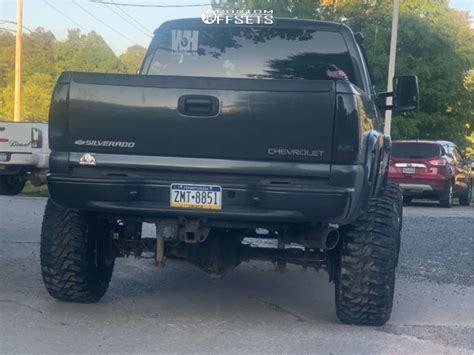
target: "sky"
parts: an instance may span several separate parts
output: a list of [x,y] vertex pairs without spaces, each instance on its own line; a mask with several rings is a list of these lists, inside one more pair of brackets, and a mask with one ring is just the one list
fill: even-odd
[[[154,29],[167,20],[188,17],[200,17],[202,11],[210,8],[210,0],[104,0],[118,3],[122,2],[126,3],[172,5],[188,5],[183,7],[177,7],[161,8],[119,7],[91,2],[90,0],[24,0],[24,6],[23,25],[31,29],[42,27],[53,32],[56,37],[61,40],[66,38],[68,29],[81,27],[83,31],[87,32],[93,30],[100,34],[117,54],[122,54],[130,45],[137,44],[147,47]],[[0,27],[14,29],[16,26],[2,21],[16,21],[16,0],[0,0]],[[474,17],[474,0],[450,0],[451,7],[469,11]]]

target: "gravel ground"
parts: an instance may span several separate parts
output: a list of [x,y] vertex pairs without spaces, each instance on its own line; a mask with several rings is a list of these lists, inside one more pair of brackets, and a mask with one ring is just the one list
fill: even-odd
[[42,284],[39,266],[39,234],[45,200],[41,198],[13,197],[0,197],[0,353],[124,353],[128,352],[205,353],[378,353],[474,354],[474,291],[473,244],[474,208],[457,207],[447,210],[431,205],[418,205],[405,208],[403,239],[394,308],[391,320],[383,327],[358,327],[339,324],[335,315],[332,284],[327,283],[327,274],[293,268],[282,274],[275,272],[271,264],[254,262],[243,264],[223,280],[209,278],[199,270],[185,263],[170,261],[165,269],[156,269],[149,260],[119,259],[111,286],[103,301],[95,305],[68,304],[55,301],[48,296]]
[[399,273],[404,276],[415,278],[422,278],[442,284],[450,283],[468,286],[474,286],[474,260],[473,256],[474,244],[474,218],[451,218],[441,219],[437,217],[425,217],[419,222],[420,217],[408,217],[404,230],[404,243],[401,252],[401,259]]

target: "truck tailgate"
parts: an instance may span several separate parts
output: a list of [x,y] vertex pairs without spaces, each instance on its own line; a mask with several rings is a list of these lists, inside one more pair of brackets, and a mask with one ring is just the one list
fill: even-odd
[[[268,160],[331,163],[335,99],[335,82],[328,80],[266,80],[163,76],[71,73],[64,73],[56,87],[50,115],[50,132],[51,146],[54,150],[140,155],[251,160]],[[218,101],[217,111],[211,115],[199,115],[199,105],[208,103],[209,98]],[[196,104],[196,114],[183,112],[179,105],[184,96]]]
[[31,123],[8,122],[0,121],[0,152],[12,152],[27,153],[31,153],[32,126]]

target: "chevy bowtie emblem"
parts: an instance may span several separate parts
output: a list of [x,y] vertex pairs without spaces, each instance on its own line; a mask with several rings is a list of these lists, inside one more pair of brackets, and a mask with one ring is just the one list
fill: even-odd
[[86,153],[84,154],[83,154],[79,161],[79,164],[82,165],[96,165],[96,160],[94,155],[90,153]]

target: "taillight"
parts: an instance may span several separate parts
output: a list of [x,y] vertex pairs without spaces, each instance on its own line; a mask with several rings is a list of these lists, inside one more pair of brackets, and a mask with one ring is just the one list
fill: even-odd
[[351,93],[352,94],[337,94],[336,99],[336,104],[334,146],[334,151],[333,162],[337,164],[357,164],[359,157],[359,152],[361,145],[361,130],[359,124],[359,108],[356,95]]
[[71,80],[71,73],[66,72],[61,75],[56,84],[53,93],[50,106],[49,115],[49,123],[48,127],[49,143],[50,148],[54,150],[66,150],[66,136],[67,128],[68,108],[69,84]]
[[31,130],[31,147],[34,148],[42,148],[43,137],[42,136],[42,131],[38,129],[33,127]]
[[440,159],[434,159],[429,161],[429,163],[433,166],[446,166],[447,164],[447,160],[442,158]]

